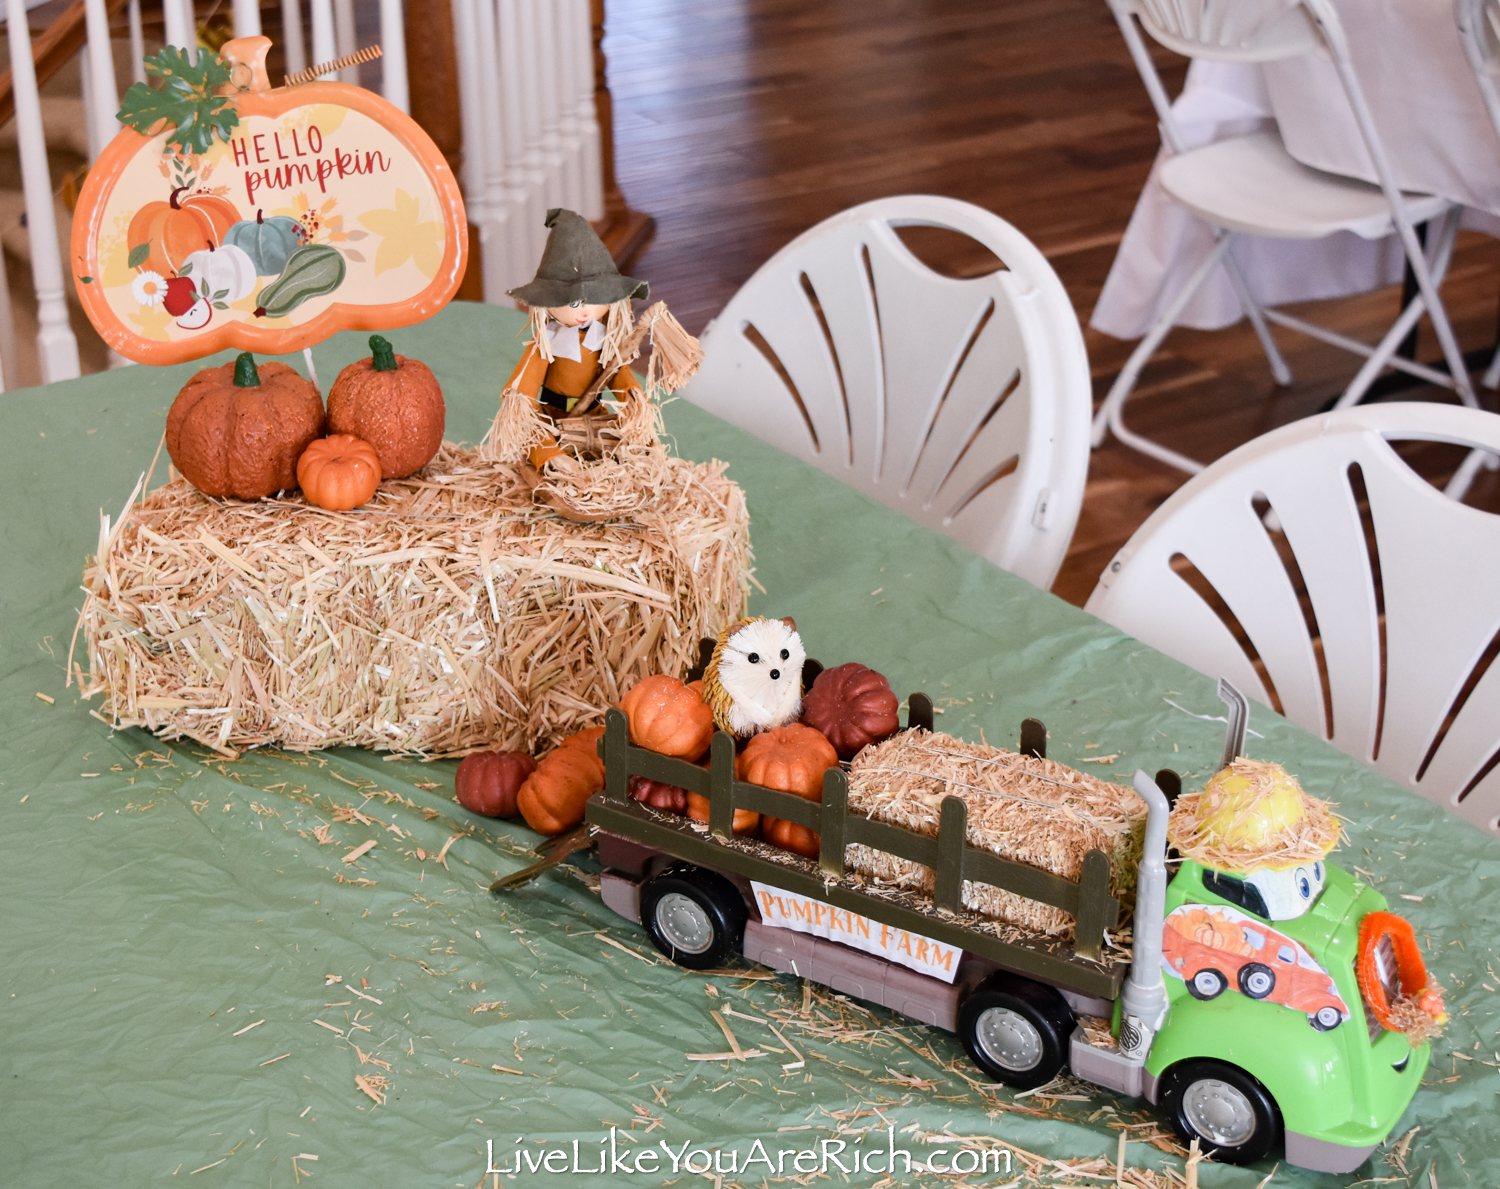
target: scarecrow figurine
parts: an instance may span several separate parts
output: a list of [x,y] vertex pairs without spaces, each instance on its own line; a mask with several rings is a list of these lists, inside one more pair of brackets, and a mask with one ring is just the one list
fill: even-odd
[[[657,413],[651,397],[670,391],[693,374],[701,356],[696,339],[687,334],[659,301],[637,321],[631,302],[648,296],[648,283],[620,274],[609,252],[586,219],[571,211],[553,208],[545,221],[550,233],[534,280],[510,292],[530,314],[532,337],[503,391],[501,409],[491,436],[491,453],[502,461],[529,462],[531,482],[541,481],[549,472],[609,456],[621,445],[647,445],[656,442]],[[649,336],[654,348],[644,385],[629,369]]]

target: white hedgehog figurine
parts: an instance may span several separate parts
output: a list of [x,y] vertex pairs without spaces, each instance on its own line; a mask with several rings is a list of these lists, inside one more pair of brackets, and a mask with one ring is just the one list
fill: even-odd
[[720,633],[703,678],[704,700],[712,710],[716,726],[741,738],[796,721],[802,709],[802,671],[806,653],[793,619],[756,618],[732,623]]

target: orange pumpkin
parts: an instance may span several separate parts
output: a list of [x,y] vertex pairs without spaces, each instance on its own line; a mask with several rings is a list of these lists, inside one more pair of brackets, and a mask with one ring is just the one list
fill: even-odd
[[434,457],[442,443],[445,424],[445,406],[440,385],[430,369],[421,361],[394,354],[386,338],[374,334],[369,341],[373,355],[344,367],[329,391],[328,402],[330,432],[353,434],[370,442],[379,456],[383,472],[387,477],[404,478],[423,468]]
[[762,823],[762,838],[771,845],[816,860],[820,854],[820,835],[796,823],[767,816]]
[[631,741],[638,746],[670,756],[696,761],[708,750],[714,729],[712,710],[704,703],[699,693],[674,677],[658,675],[648,677],[636,684],[621,700],[621,709],[627,714]]
[[564,740],[558,747],[575,749],[586,755],[597,765],[601,781],[603,780],[604,766],[598,755],[597,743],[605,735],[605,728],[601,726],[582,730]]
[[[708,798],[692,792],[686,792],[686,814],[693,820],[705,823],[709,821],[709,812],[710,804]],[[760,815],[754,811],[735,809],[731,831],[737,835],[746,835],[754,832],[760,822]]]
[[367,502],[378,490],[382,477],[379,459],[370,444],[356,437],[344,434],[333,434],[309,444],[297,462],[297,481],[310,503],[327,510],[349,510]]
[[528,826],[542,834],[556,835],[573,828],[583,820],[585,802],[604,786],[604,767],[594,750],[598,738],[603,734],[604,728],[592,728],[571,736],[546,756],[521,786],[517,795],[517,807]]
[[821,732],[800,723],[793,723],[752,736],[736,761],[736,775],[738,780],[797,794],[812,800],[821,800],[823,773],[838,763],[838,756],[832,745]]
[[271,361],[257,367],[247,351],[232,362],[199,371],[183,386],[167,415],[165,445],[175,466],[193,485],[208,495],[255,499],[297,486],[297,464],[308,445],[322,434],[325,413],[317,388],[287,365]]
[[240,218],[238,211],[227,199],[211,193],[190,193],[187,187],[179,187],[164,201],[149,202],[139,208],[130,222],[127,233],[131,265],[173,277],[191,253],[221,246],[225,234]]
[[[815,802],[821,802],[823,774],[838,763],[838,756],[831,743],[819,731],[798,722],[753,736],[738,757],[736,771],[739,780],[793,793]],[[771,844],[811,858],[819,856],[820,841],[818,834],[798,824],[768,816],[762,821],[762,837]]]

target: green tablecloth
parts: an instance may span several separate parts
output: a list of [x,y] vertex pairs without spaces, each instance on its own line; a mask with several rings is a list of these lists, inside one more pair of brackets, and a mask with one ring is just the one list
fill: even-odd
[[[805,990],[791,979],[703,978],[657,962],[641,931],[609,913],[576,874],[552,874],[506,900],[482,890],[493,877],[521,866],[535,838],[522,825],[471,818],[451,800],[453,768],[346,750],[314,756],[252,754],[233,764],[132,731],[113,733],[62,683],[84,559],[155,451],[170,400],[192,368],[134,368],[3,396],[3,740],[0,744],[0,1012],[0,1183],[17,1186],[187,1184],[367,1186],[475,1186],[485,1178],[486,1140],[506,1168],[517,1151],[580,1147],[580,1168],[594,1168],[612,1126],[618,1151],[709,1146],[751,1157],[758,1138],[770,1154],[885,1129],[920,1160],[933,1134],[978,1135],[1057,1160],[1114,1156],[1118,1122],[1156,1119],[1143,1105],[1084,1088],[1085,1101],[1023,1099],[978,1083],[952,1037],[820,996],[781,1033],[806,1057],[805,1069],[783,1074],[781,1053],[730,1067],[684,1059],[726,1045],[710,1011],[802,1013]],[[1065,762],[1117,753],[1105,775],[1169,766],[1201,779],[1223,739],[1212,683],[717,420],[676,401],[666,419],[684,456],[725,458],[749,497],[759,585],[752,611],[795,616],[811,653],[829,665],[857,659],[937,701],[940,730],[1013,745],[1022,717],[1039,716],[1051,727],[1051,755]],[[1400,1132],[1419,1126],[1404,1159],[1414,1185],[1500,1186],[1495,956],[1500,846],[1263,710],[1255,711],[1250,753],[1279,760],[1349,817],[1351,839],[1335,860],[1365,869],[1425,938],[1429,963],[1449,989],[1453,1020]],[[399,350],[430,362],[446,388],[451,439],[478,440],[519,347],[518,315],[458,304],[430,323],[392,336]],[[505,1183],[645,1185],[698,1182],[659,1150],[660,1173],[525,1172]],[[1354,1177],[1321,1177],[1282,1166],[1272,1184],[1328,1185],[1403,1176],[1380,1156]],[[324,384],[365,347],[346,334],[315,352]],[[1204,1186],[1256,1186],[1269,1167],[1203,1167]],[[743,1045],[780,1044],[762,1023],[726,1016]],[[1133,1142],[1131,1165],[1181,1167],[1181,1160]],[[761,1162],[722,1183],[778,1183]],[[354,1079],[385,1078],[381,1106]],[[371,838],[379,844],[354,864],[341,857]],[[904,1183],[953,1183],[931,1174]]]

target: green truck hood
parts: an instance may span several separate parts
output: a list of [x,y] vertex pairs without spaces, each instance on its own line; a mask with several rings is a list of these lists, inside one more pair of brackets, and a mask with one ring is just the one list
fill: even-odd
[[[1330,975],[1351,1016],[1332,1031],[1317,1032],[1302,1013],[1269,1001],[1251,1000],[1232,986],[1212,1001],[1193,999],[1181,978],[1166,976],[1170,1007],[1168,1019],[1155,1039],[1147,1064],[1148,1072],[1159,1077],[1184,1059],[1211,1058],[1234,1064],[1256,1077],[1276,1099],[1288,1131],[1335,1143],[1361,1147],[1381,1142],[1397,1123],[1419,1086],[1431,1052],[1427,1043],[1412,1049],[1403,1034],[1378,1029],[1373,1044],[1354,970],[1360,922],[1368,912],[1389,910],[1386,898],[1330,864],[1325,887],[1309,913],[1294,920],[1272,922],[1270,928],[1298,942]],[[1187,904],[1238,906],[1204,889],[1200,865],[1186,860],[1167,891],[1166,912]]]

